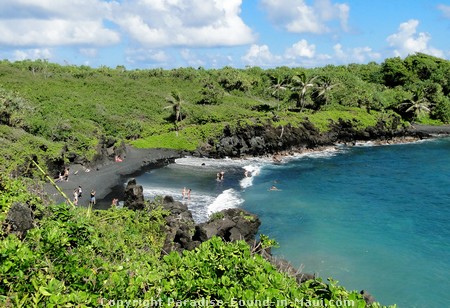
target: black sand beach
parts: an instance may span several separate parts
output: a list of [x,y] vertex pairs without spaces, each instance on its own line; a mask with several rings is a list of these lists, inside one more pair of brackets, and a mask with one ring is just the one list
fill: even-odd
[[446,125],[438,126],[428,125],[412,124],[410,128],[409,127],[409,131],[414,132],[416,132],[428,134],[433,136],[446,135],[450,135],[450,125]]
[[[97,203],[95,207],[103,209],[109,207],[113,198],[119,198],[123,197],[124,185],[128,179],[139,175],[151,169],[161,167],[172,162],[177,158],[181,157],[181,152],[168,149],[137,149],[127,145],[126,154],[122,162],[109,161],[109,162],[91,169],[87,169],[83,166],[78,164],[69,165],[70,171],[68,181],[57,182],[57,185],[61,188],[68,198],[73,199],[73,190],[81,185],[83,193],[78,202],[78,206],[87,206],[89,202],[91,190],[95,190]],[[49,182],[45,188],[46,191],[56,203],[62,203],[66,201],[57,190]]]

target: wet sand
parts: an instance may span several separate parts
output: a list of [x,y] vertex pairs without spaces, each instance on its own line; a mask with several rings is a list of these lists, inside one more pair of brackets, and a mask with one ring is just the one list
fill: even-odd
[[[110,161],[104,164],[91,169],[87,169],[83,166],[78,164],[69,165],[70,171],[68,181],[56,182],[60,189],[66,194],[69,199],[73,200],[73,192],[75,188],[82,187],[82,196],[78,202],[78,206],[87,206],[89,203],[91,190],[95,190],[97,203],[95,208],[106,208],[110,206],[113,198],[123,199],[124,185],[128,179],[135,177],[151,169],[161,167],[170,163],[183,155],[178,151],[167,149],[137,149],[127,145],[127,150],[122,162],[118,162]],[[49,182],[45,186],[46,191],[54,202],[59,203],[65,202],[64,197]]]

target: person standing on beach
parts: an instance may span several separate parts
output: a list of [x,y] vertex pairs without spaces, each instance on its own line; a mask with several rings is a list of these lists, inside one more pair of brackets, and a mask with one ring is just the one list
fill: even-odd
[[187,191],[188,200],[190,200],[191,191],[190,187]]
[[184,200],[187,195],[187,191],[185,186],[182,191],[182,199]]
[[65,168],[64,173],[64,180],[67,181],[68,181],[70,168]]
[[96,194],[95,190],[91,190],[90,197],[90,201],[89,205],[95,205],[96,203],[95,194]]
[[76,207],[78,204],[78,200],[79,196],[78,189],[77,187],[75,190],[74,188],[73,195],[73,203]]
[[116,207],[118,204],[118,199],[117,198],[113,198],[111,206],[114,207]]

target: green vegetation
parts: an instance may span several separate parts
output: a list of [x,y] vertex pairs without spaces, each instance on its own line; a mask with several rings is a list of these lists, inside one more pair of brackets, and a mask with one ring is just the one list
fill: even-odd
[[[191,68],[136,70],[128,71],[122,66],[115,68],[101,67],[96,69],[85,66],[63,66],[42,61],[0,62],[0,141],[2,152],[0,159],[0,220],[2,224],[0,252],[0,304],[13,307],[96,307],[106,299],[152,299],[197,300],[202,298],[227,301],[231,298],[252,299],[320,300],[328,304],[333,300],[353,299],[358,307],[366,306],[359,294],[344,290],[331,280],[326,284],[319,279],[313,280],[299,286],[290,278],[280,273],[242,242],[227,244],[215,239],[205,243],[195,251],[161,257],[160,253],[163,237],[161,230],[165,213],[155,202],[146,211],[134,212],[123,210],[93,211],[56,205],[45,205],[36,180],[39,176],[32,161],[47,167],[67,163],[75,157],[88,161],[94,159],[100,141],[125,142],[141,148],[168,148],[192,151],[207,144],[213,145],[223,133],[225,127],[231,130],[246,126],[299,126],[307,119],[322,132],[329,130],[332,123],[343,119],[362,129],[383,122],[390,127],[411,122],[439,125],[450,122],[450,62],[420,53],[403,58],[386,59],[383,63],[355,64],[307,69],[282,67],[266,70],[256,67],[237,69],[229,67],[213,70]],[[9,233],[6,218],[7,212],[15,202],[28,205],[39,219],[35,228],[22,237]]]
[[[73,307],[126,306],[126,301],[136,301],[131,306],[149,306],[151,301],[162,307],[186,306],[194,307],[205,301],[218,304],[223,303],[225,307],[237,307],[237,302],[271,302],[271,307],[296,307],[303,303],[320,303],[334,308],[333,304],[347,303],[344,307],[366,307],[364,300],[356,291],[349,292],[332,280],[326,283],[319,279],[310,280],[299,286],[294,279],[278,271],[267,261],[251,250],[249,245],[243,241],[225,243],[219,238],[213,238],[192,251],[186,251],[181,255],[175,252],[161,256],[161,250],[164,239],[164,217],[168,213],[162,209],[157,201],[148,204],[146,210],[140,211],[113,208],[96,212],[85,208],[72,208],[63,204],[45,207],[17,181],[2,179],[1,185],[7,196],[1,199],[1,213],[10,207],[8,200],[28,202],[38,208],[41,218],[37,227],[30,230],[22,240],[14,234],[0,233],[0,307]],[[262,236],[264,248],[274,243],[266,237]],[[376,303],[371,307],[381,307]]]
[[360,128],[374,125],[380,119],[386,120],[396,115],[404,120],[437,125],[450,122],[450,62],[423,54],[415,54],[404,59],[396,58],[387,59],[381,64],[371,63],[364,65],[329,66],[310,69],[281,67],[265,70],[256,67],[241,69],[226,67],[216,70],[181,68],[169,70],[157,69],[128,71],[122,66],[115,68],[102,67],[95,69],[85,66],[62,66],[42,61],[0,62],[0,141],[8,146],[4,157],[22,157],[8,169],[22,172],[33,154],[41,163],[59,159],[63,149],[67,156],[82,156],[88,161],[94,157],[99,140],[112,137],[142,147],[162,147],[191,150],[218,139],[226,125],[232,128],[248,125],[298,125],[307,118],[322,131],[329,129],[330,120],[355,120]]

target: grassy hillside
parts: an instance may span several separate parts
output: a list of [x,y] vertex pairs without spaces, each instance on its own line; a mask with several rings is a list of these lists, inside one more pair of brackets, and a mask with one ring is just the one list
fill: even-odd
[[[253,306],[249,303],[272,303],[270,307],[298,307],[304,305],[335,307],[366,307],[363,297],[355,291],[348,291],[332,280],[325,283],[319,278],[308,281],[299,286],[293,278],[279,272],[267,261],[252,251],[246,242],[224,243],[219,237],[209,240],[193,251],[187,251],[180,255],[175,252],[165,255],[161,252],[164,240],[164,216],[168,214],[161,208],[158,200],[148,204],[146,210],[136,211],[115,208],[95,212],[85,208],[70,208],[64,204],[55,206],[43,206],[39,198],[29,192],[22,183],[5,178],[0,178],[0,186],[3,192],[0,202],[0,219],[4,226],[0,232],[0,306],[5,307],[156,307],[197,307],[209,303],[208,307]],[[5,219],[7,210],[12,207],[12,202],[26,203],[33,207],[36,215],[40,217],[37,226],[24,234],[8,234],[10,226]],[[269,245],[271,240],[265,240],[262,245]],[[382,307],[376,303],[369,307]]]
[[450,62],[418,53],[403,60],[398,58],[388,59],[382,64],[370,63],[366,65],[329,66],[311,69],[281,67],[267,70],[256,68],[236,69],[228,67],[216,70],[196,69],[192,68],[136,70],[129,71],[120,66],[116,68],[101,67],[96,69],[85,66],[63,66],[42,61],[0,62],[0,142],[4,154],[0,159],[0,173],[6,172],[15,175],[32,173],[31,160],[37,160],[42,166],[61,165],[76,156],[90,162],[95,156],[100,140],[113,140],[118,144],[124,141],[137,147],[149,148],[160,147],[192,151],[206,143],[214,143],[222,134],[225,127],[235,128],[248,125],[299,126],[306,118],[322,132],[328,131],[331,121],[352,120],[360,129],[375,125],[381,118],[386,124],[399,117],[404,123],[413,121],[437,125],[450,122]]
[[[260,300],[277,299],[315,301],[328,305],[339,300],[353,300],[356,307],[366,307],[358,292],[344,290],[332,281],[326,285],[318,278],[298,287],[291,278],[279,273],[258,255],[253,254],[244,243],[224,244],[218,238],[205,243],[197,251],[162,257],[160,251],[163,236],[161,226],[165,214],[156,203],[148,206],[154,211],[133,212],[116,210],[93,212],[88,209],[73,209],[62,206],[45,206],[35,183],[26,181],[36,177],[32,161],[49,166],[76,156],[91,160],[95,155],[100,140],[108,139],[146,148],[161,147],[192,151],[206,142],[213,143],[222,135],[223,129],[249,125],[297,126],[307,119],[323,132],[327,131],[331,122],[341,119],[354,121],[359,128],[373,126],[381,119],[386,122],[398,117],[404,122],[418,122],[437,125],[450,122],[450,62],[418,53],[403,59],[397,58],[387,59],[381,64],[334,66],[310,69],[281,67],[267,70],[255,67],[243,69],[227,67],[217,70],[182,68],[170,70],[157,69],[128,71],[124,67],[95,69],[85,66],[63,66],[42,61],[0,62],[0,143],[2,151],[0,158],[0,220],[3,226],[0,233],[0,304],[9,307],[94,307],[110,299],[133,299],[192,300],[209,299],[229,301],[233,298]],[[11,234],[6,218],[7,212],[17,202],[28,205],[40,219],[37,226],[25,236]]]

